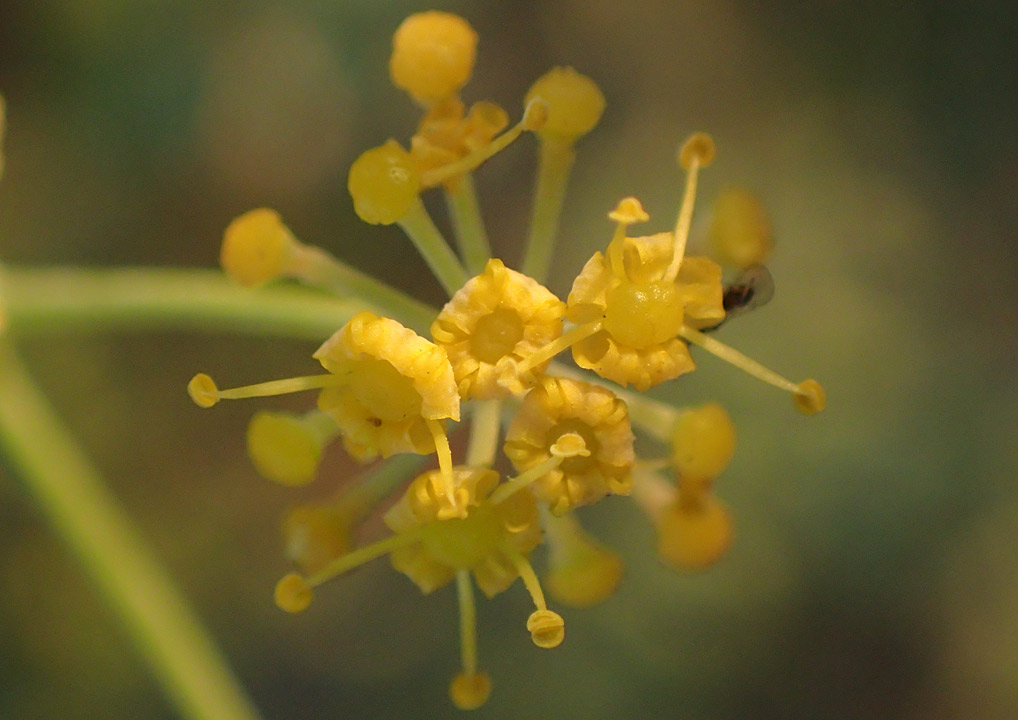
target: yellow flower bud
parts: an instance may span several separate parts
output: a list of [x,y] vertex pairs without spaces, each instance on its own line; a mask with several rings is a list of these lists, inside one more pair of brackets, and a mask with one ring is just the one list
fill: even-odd
[[355,211],[362,220],[370,224],[391,225],[404,217],[418,199],[420,188],[420,178],[409,153],[394,140],[390,140],[383,145],[363,152],[351,166],[348,177],[348,189],[353,200]]
[[534,83],[525,97],[525,105],[540,96],[547,104],[547,120],[538,132],[539,136],[571,143],[588,133],[597,125],[605,106],[604,96],[593,80],[569,67],[558,67],[549,71]]
[[429,11],[412,15],[405,19],[395,33],[393,39],[393,52],[390,59],[390,77],[396,86],[407,91],[418,103],[428,106],[452,96],[470,79],[474,63],[478,35],[465,20],[453,14],[437,11]]
[[735,429],[730,417],[720,404],[710,403],[697,408],[686,410],[680,414],[672,431],[672,459],[681,477],[702,480],[714,479],[727,467],[734,453],[735,445]]
[[260,208],[243,214],[232,221],[225,231],[220,256],[220,264],[229,276],[243,286],[257,286],[282,275],[286,270],[297,243],[290,231],[282,222],[279,214],[272,209]]
[[663,561],[679,569],[694,570],[704,569],[716,563],[730,546],[733,536],[733,524],[729,510],[712,494],[700,494],[696,499],[684,499],[681,492],[676,500],[658,517],[658,552]]
[[771,225],[763,205],[755,196],[747,191],[733,188],[722,191],[715,204],[708,234],[708,240],[712,253],[721,264],[744,268],[765,263],[773,247],[773,238]]

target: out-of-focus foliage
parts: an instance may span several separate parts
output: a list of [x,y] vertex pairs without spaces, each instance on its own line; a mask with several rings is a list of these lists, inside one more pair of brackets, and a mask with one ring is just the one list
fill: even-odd
[[[609,101],[601,127],[584,140],[565,209],[563,243],[551,287],[559,293],[610,229],[603,216],[622,194],[636,194],[655,219],[672,216],[680,181],[665,148],[699,128],[714,134],[721,153],[702,186],[700,219],[725,180],[760,195],[775,225],[775,298],[756,323],[731,323],[725,338],[794,377],[816,374],[829,391],[826,414],[804,421],[769,389],[699,356],[698,382],[662,386],[660,395],[683,402],[723,401],[739,430],[740,445],[723,481],[725,498],[739,522],[728,559],[705,574],[679,576],[649,560],[654,534],[634,509],[594,507],[587,516],[626,557],[629,579],[607,604],[570,615],[570,635],[555,655],[539,654],[513,634],[527,601],[507,595],[481,607],[481,651],[500,686],[485,711],[495,717],[520,717],[519,697],[536,713],[574,716],[1011,718],[1018,714],[1017,488],[1016,283],[1018,61],[1012,43],[1018,12],[1006,3],[876,3],[834,4],[565,0],[446,4],[478,28],[482,52],[467,100],[490,97],[512,108],[532,81],[552,64],[571,64],[597,80]],[[11,263],[214,265],[225,223],[250,206],[275,206],[299,236],[434,303],[440,292],[399,232],[360,223],[345,191],[346,168],[362,149],[412,132],[416,114],[385,75],[391,32],[418,4],[362,2],[217,3],[109,0],[59,3],[7,2],[0,7],[0,85],[8,110],[6,169],[0,189],[0,258]],[[244,455],[244,406],[200,415],[183,390],[195,366],[242,381],[308,372],[311,348],[304,345],[179,334],[113,335],[25,338],[21,345],[39,379],[196,605],[267,717],[371,716],[446,717],[445,680],[455,667],[454,599],[449,592],[422,599],[383,564],[366,568],[325,594],[307,616],[285,616],[272,605],[271,590],[285,564],[277,527],[291,493],[259,480]],[[111,616],[43,524],[13,473],[0,465],[0,717],[172,717],[172,713]],[[496,252],[514,263],[526,222],[534,153],[522,143],[477,177]],[[339,480],[351,465],[334,452],[322,477]],[[301,497],[324,497],[334,486],[319,481]]]

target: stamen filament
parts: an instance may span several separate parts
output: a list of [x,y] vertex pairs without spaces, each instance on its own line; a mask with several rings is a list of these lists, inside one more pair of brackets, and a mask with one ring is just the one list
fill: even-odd
[[291,258],[291,262],[286,274],[306,285],[323,289],[341,297],[356,297],[375,307],[376,314],[389,315],[396,313],[403,323],[415,329],[423,328],[425,332],[434,318],[434,309],[416,299],[409,296],[340,261],[324,249],[316,246],[296,243]]
[[619,223],[615,231],[613,238],[608,247],[608,257],[610,266],[615,277],[625,283],[628,279],[625,272],[624,259],[624,245],[626,229],[626,224]]
[[702,348],[708,352],[764,382],[797,395],[802,394],[799,385],[788,380],[748,357],[733,348],[718,341],[712,337],[683,324],[679,332],[680,337]]
[[526,248],[520,271],[542,283],[546,280],[555,246],[561,213],[571,169],[575,159],[575,152],[573,143],[542,137],[540,143],[538,174],[535,192],[535,198]]
[[462,517],[466,517],[466,509],[458,507],[457,495],[455,491],[451,450],[443,424],[439,420],[427,419],[426,424],[433,437],[444,486],[444,492],[453,511]]
[[547,604],[539,581],[530,562],[518,551],[506,542],[502,542],[499,547],[516,569],[532,599],[537,610],[542,611],[547,610]]
[[512,495],[540,479],[559,466],[566,458],[560,455],[551,455],[545,460],[526,471],[502,484],[493,491],[489,498],[491,504],[498,504],[506,500]]
[[456,574],[458,602],[460,614],[460,638],[461,660],[464,672],[468,675],[474,675],[477,671],[476,607],[469,569],[459,569]]
[[473,467],[490,467],[493,463],[497,454],[501,425],[501,414],[502,400],[496,399],[477,401],[471,424],[471,433],[466,455],[466,465]]
[[656,522],[664,510],[675,501],[678,491],[675,485],[667,481],[656,472],[637,467],[633,475],[634,480],[631,495],[632,499],[651,520]]
[[465,172],[452,187],[445,186],[445,195],[453,228],[464,263],[471,274],[476,275],[481,274],[491,254],[491,249],[481,214],[475,187],[471,175]]
[[412,206],[397,222],[414,244],[420,254],[450,297],[469,280],[467,272],[429,216],[422,202],[417,198]]
[[604,323],[601,318],[588,323],[574,327],[549,344],[524,359],[518,366],[518,372],[522,374],[550,359],[566,349],[599,331]]
[[683,259],[694,208],[700,160],[694,156],[687,171],[684,194],[674,233],[673,258],[663,277],[665,282],[673,282],[677,276]]
[[200,406],[207,408],[224,399],[241,399],[255,397],[266,397],[322,388],[343,383],[346,379],[332,373],[283,379],[223,390],[218,389],[213,381],[208,375],[201,373],[192,378],[188,385],[188,392],[194,402]]
[[423,531],[419,528],[409,531],[395,534],[354,550],[349,553],[334,560],[319,571],[305,579],[308,586],[312,588],[319,586],[329,580],[385,554],[418,541]]

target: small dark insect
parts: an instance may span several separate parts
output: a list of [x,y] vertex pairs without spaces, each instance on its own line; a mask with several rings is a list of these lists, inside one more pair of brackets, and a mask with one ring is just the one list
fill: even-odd
[[737,276],[733,282],[724,288],[722,304],[727,316],[719,324],[703,331],[707,332],[716,329],[732,318],[766,304],[774,297],[774,284],[772,276],[765,266],[757,265],[746,268]]

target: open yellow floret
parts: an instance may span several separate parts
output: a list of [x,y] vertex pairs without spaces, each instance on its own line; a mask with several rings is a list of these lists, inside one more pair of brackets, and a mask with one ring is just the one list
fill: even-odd
[[426,594],[450,583],[458,570],[469,570],[478,586],[489,598],[503,591],[520,575],[506,548],[525,556],[540,542],[542,536],[534,497],[521,491],[498,503],[485,502],[498,483],[499,477],[493,470],[456,466],[454,472],[459,504],[467,510],[466,517],[445,519],[449,515],[448,500],[441,491],[441,477],[434,471],[418,476],[402,497],[384,516],[385,523],[397,534],[420,532],[420,541],[393,551],[390,557],[394,568],[408,576]]
[[607,389],[566,378],[547,378],[526,396],[507,432],[504,452],[517,470],[526,471],[548,460],[555,452],[556,443],[565,435],[573,433],[581,437],[586,446],[587,454],[570,457],[532,484],[532,489],[539,499],[547,503],[552,513],[560,515],[575,507],[592,503],[609,494],[628,494],[632,483],[631,472],[634,462],[633,437],[625,403]]
[[[453,368],[461,398],[491,399],[522,394],[532,385],[533,372],[520,373],[520,362],[561,335],[565,304],[534,280],[506,267],[500,260],[491,259],[482,274],[472,279],[447,303],[432,326],[431,333],[435,342],[446,350]],[[535,368],[539,373],[545,369],[546,362]]]
[[579,326],[602,321],[597,331],[573,345],[573,356],[576,363],[624,386],[632,384],[640,391],[694,369],[695,365],[684,342],[677,337],[683,324],[696,328],[713,326],[724,318],[720,266],[707,258],[687,257],[683,259],[674,283],[661,279],[673,258],[673,237],[671,233],[661,233],[647,237],[618,239],[607,257],[598,252],[588,261],[576,279],[569,295],[567,317]]

